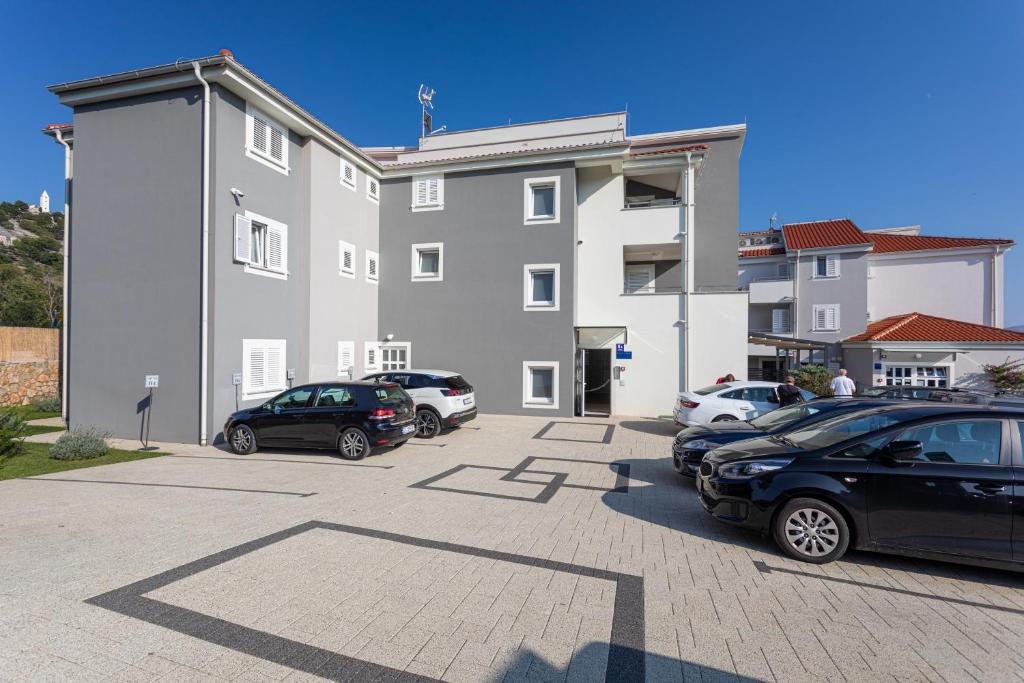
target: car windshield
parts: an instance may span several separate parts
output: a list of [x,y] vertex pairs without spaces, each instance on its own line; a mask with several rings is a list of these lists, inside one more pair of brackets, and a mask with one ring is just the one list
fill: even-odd
[[784,438],[795,446],[804,450],[812,450],[826,447],[888,427],[901,421],[903,414],[895,412],[871,413],[867,414],[859,412],[852,415],[846,414],[822,420],[812,425],[786,434]]
[[821,412],[821,406],[802,404],[782,408],[766,413],[750,421],[751,425],[763,431],[774,431]]
[[711,385],[692,392],[698,395],[705,396],[719,391],[726,390],[732,386],[728,383],[721,383],[719,384]]

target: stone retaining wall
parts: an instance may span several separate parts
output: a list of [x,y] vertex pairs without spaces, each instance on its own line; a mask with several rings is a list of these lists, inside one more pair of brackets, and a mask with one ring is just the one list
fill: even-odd
[[59,367],[58,360],[50,361],[22,362],[0,362],[0,407],[31,404],[35,400],[58,395]]

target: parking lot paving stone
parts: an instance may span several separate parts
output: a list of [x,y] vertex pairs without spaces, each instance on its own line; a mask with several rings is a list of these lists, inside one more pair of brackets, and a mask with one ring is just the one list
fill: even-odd
[[[862,553],[822,567],[791,562],[763,538],[715,523],[698,507],[691,482],[674,474],[667,455],[674,429],[663,422],[636,418],[575,420],[481,416],[471,426],[434,439],[445,448],[399,449],[349,466],[325,453],[265,452],[246,458],[213,448],[159,444],[175,455],[62,474],[76,483],[0,482],[0,569],[10,578],[0,588],[0,680],[315,680],[318,673],[342,679],[545,680],[595,681],[605,677],[617,587],[602,571],[643,577],[644,668],[647,680],[906,681],[1021,680],[1024,669],[1024,586],[1018,574]],[[313,519],[429,540],[421,545],[315,528],[145,593],[155,614],[179,605],[198,612],[190,627],[207,640],[90,604],[86,600]],[[211,642],[221,626],[213,617],[310,646],[275,662]],[[545,504],[409,487],[462,464],[496,468],[463,470],[486,491],[537,494],[558,473],[563,483]],[[616,493],[619,466],[629,466],[629,493]],[[223,490],[317,492],[308,498]],[[436,541],[482,550],[471,554],[446,551]],[[169,486],[111,486],[86,481],[164,484]],[[524,557],[521,563],[504,562],[490,550]],[[551,561],[579,566],[579,571],[552,571]]]

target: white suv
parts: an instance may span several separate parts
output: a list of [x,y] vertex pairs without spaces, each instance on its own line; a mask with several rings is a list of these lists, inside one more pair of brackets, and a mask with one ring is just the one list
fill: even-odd
[[444,429],[454,427],[474,419],[477,414],[474,389],[460,374],[442,370],[403,370],[370,374],[362,379],[381,382],[385,381],[399,384],[413,399],[416,405],[416,416],[417,436],[424,438],[431,438],[441,433]]

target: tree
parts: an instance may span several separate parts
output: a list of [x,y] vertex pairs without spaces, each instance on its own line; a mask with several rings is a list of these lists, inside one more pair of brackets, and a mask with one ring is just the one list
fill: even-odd
[[1008,357],[1002,364],[987,364],[982,367],[988,379],[998,391],[1016,394],[1024,394],[1024,358],[1011,361]]
[[819,396],[831,396],[831,383],[834,378],[833,374],[823,366],[819,365],[807,365],[791,373],[796,380],[797,386],[813,393]]

